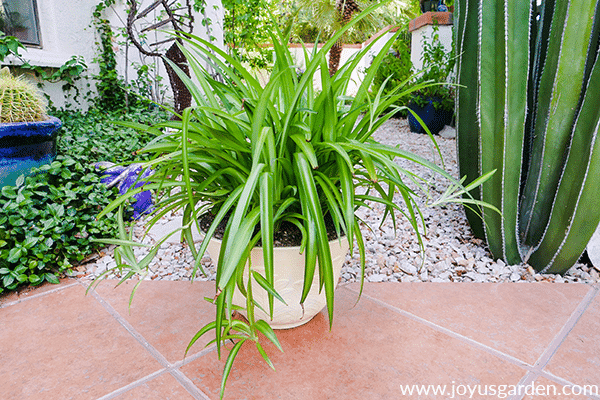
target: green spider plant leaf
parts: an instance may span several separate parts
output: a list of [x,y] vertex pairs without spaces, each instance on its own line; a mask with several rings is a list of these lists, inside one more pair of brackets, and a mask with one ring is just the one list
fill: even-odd
[[[265,172],[260,176],[260,211],[261,233],[266,281],[268,287],[272,287],[274,283],[273,248],[274,223],[273,212],[274,206],[273,202],[274,198],[274,190],[273,173]],[[268,290],[269,314],[272,320],[273,317],[273,293]],[[278,298],[283,301],[280,296]]]
[[[308,204],[308,217],[314,221],[314,227],[316,234],[316,243],[319,266],[319,275],[324,283],[330,325],[332,324],[333,314],[333,293],[334,287],[333,268],[327,233],[314,179],[308,161],[303,153],[295,153],[294,157],[296,166],[302,182],[302,188]],[[308,284],[306,280],[301,302],[302,303],[306,297],[305,293]]]
[[279,350],[283,352],[283,349],[275,333],[271,327],[264,320],[260,320],[255,322],[255,326],[258,331],[259,331],[276,346]]
[[238,340],[230,351],[224,366],[221,384],[220,389],[220,399],[223,399],[226,383],[228,378],[236,356],[243,344],[244,344],[245,340]]

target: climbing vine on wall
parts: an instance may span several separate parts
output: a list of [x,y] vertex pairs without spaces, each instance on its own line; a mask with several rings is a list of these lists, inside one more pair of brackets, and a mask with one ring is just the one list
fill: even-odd
[[20,50],[26,48],[16,37],[7,35],[0,30],[0,64],[2,64],[7,57],[11,56],[19,60],[20,64],[18,67],[23,70],[33,73],[40,81],[39,85],[42,86],[44,82],[54,83],[63,81],[62,89],[66,92],[73,90],[75,93],[74,98],[76,101],[79,96],[79,90],[76,85],[76,81],[79,80],[87,69],[84,59],[80,56],[74,56],[57,69],[46,68],[35,65],[31,65],[27,59],[20,55]]
[[96,43],[99,49],[99,53],[94,60],[99,65],[99,73],[92,77],[97,81],[96,85],[98,92],[98,96],[96,102],[98,107],[108,110],[113,110],[124,107],[128,102],[127,92],[125,89],[126,84],[118,75],[116,68],[117,65],[115,52],[113,48],[114,34],[109,22],[103,15],[103,11],[109,7],[115,4],[115,0],[102,0],[95,8],[93,14],[93,24],[97,30],[99,35],[99,42]]

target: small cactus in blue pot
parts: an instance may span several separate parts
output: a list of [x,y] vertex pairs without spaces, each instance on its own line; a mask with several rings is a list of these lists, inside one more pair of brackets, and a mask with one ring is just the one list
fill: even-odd
[[0,188],[7,185],[15,185],[19,176],[28,174],[32,168],[51,163],[56,155],[56,132],[61,126],[61,121],[56,118],[47,116],[43,98],[35,87],[30,83],[22,78],[13,76],[6,66],[0,72]]

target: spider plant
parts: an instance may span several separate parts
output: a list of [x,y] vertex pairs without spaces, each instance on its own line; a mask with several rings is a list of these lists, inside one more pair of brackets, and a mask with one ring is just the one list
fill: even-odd
[[[156,132],[157,138],[141,150],[153,156],[146,166],[155,170],[149,183],[122,196],[101,213],[123,206],[139,190],[155,189],[166,192],[159,200],[149,222],[150,226],[172,210],[183,209],[183,224],[179,230],[196,258],[193,277],[201,267],[201,258],[220,224],[225,226],[217,267],[215,295],[209,301],[215,304],[215,319],[202,328],[192,339],[186,351],[204,334],[214,331],[219,358],[224,344],[233,341],[223,372],[221,397],[235,356],[244,342],[253,341],[266,362],[273,367],[259,340],[259,332],[282,349],[268,321],[256,320],[252,280],[269,293],[268,314],[272,316],[274,301],[284,301],[273,287],[273,260],[274,234],[284,222],[296,226],[302,237],[300,245],[305,257],[305,276],[301,304],[305,299],[315,277],[326,294],[329,322],[333,321],[335,285],[325,219],[332,220],[336,237],[347,236],[350,246],[357,245],[362,267],[361,285],[364,280],[365,248],[356,211],[372,202],[385,205],[385,216],[395,220],[397,211],[410,221],[420,242],[424,226],[414,191],[405,183],[406,179],[425,187],[421,178],[398,165],[393,158],[400,157],[425,166],[447,178],[454,188],[445,195],[449,201],[469,202],[460,196],[467,188],[435,164],[399,148],[378,143],[371,138],[372,134],[397,111],[392,105],[429,83],[414,86],[400,85],[383,96],[381,89],[373,98],[367,93],[378,68],[370,68],[354,97],[345,96],[352,72],[372,47],[373,42],[342,66],[336,74],[329,76],[326,55],[342,34],[373,10],[374,5],[358,15],[319,50],[305,51],[306,71],[299,77],[287,46],[288,37],[280,32],[272,35],[275,55],[274,66],[268,82],[264,88],[237,60],[209,42],[193,35],[180,35],[185,45],[182,49],[189,63],[193,78],[179,73],[197,104],[184,110],[179,121],[163,121],[151,127],[133,124],[129,126]],[[118,267],[125,279],[137,273],[145,274],[151,255],[138,262],[131,249],[135,244],[122,222],[121,237],[111,242],[117,243]],[[199,245],[194,245],[191,228],[209,212],[213,220]],[[249,265],[249,253],[259,242],[263,249],[265,273],[261,275]],[[373,60],[373,65],[378,66],[395,40],[394,35]],[[234,290],[239,290],[246,298],[246,304],[232,304]],[[244,308],[248,321],[232,318],[233,311]],[[218,73],[219,80],[207,73],[206,62]],[[320,79],[321,91],[313,90],[314,76]],[[400,193],[404,205],[394,203],[394,193]]]

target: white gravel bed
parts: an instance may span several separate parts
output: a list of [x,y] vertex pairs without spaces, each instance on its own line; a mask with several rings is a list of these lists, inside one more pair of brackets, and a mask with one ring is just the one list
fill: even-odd
[[[361,209],[357,215],[373,228],[373,232],[363,225],[361,229],[365,241],[366,257],[366,282],[530,282],[537,281],[594,283],[600,281],[600,271],[584,264],[577,264],[564,275],[538,274],[527,264],[507,266],[502,260],[495,261],[482,241],[473,237],[461,206],[453,204],[442,207],[427,207],[425,195],[420,192],[421,197],[418,201],[426,223],[427,236],[423,236],[424,254],[421,254],[416,235],[406,218],[398,214],[396,233],[389,217],[381,226],[383,207],[376,203],[372,209]],[[164,243],[149,266],[145,279],[160,280],[191,280],[194,260],[187,245],[179,243]],[[439,156],[429,136],[410,132],[406,120],[391,119],[375,133],[374,138],[380,142],[401,147],[441,165]],[[90,280],[116,265],[113,257],[114,245],[91,257],[89,262],[76,268],[76,274],[86,280]],[[398,159],[399,164],[432,183],[432,197],[438,190],[440,195],[447,183],[444,179],[422,166]],[[444,157],[445,169],[454,176],[458,176],[455,139],[435,137]],[[360,259],[356,248],[353,255],[347,255],[342,271],[340,282],[353,282],[360,278]],[[196,280],[215,280],[215,266],[207,253],[201,261],[206,274],[197,273]],[[134,235],[141,241],[144,231],[142,221],[137,225]],[[135,252],[140,260],[148,251],[144,248],[137,248]],[[177,215],[167,215],[164,220],[175,219]],[[144,243],[152,243],[152,238],[146,237]],[[107,277],[116,278],[119,274],[111,273]],[[400,202],[399,194],[395,200]]]

